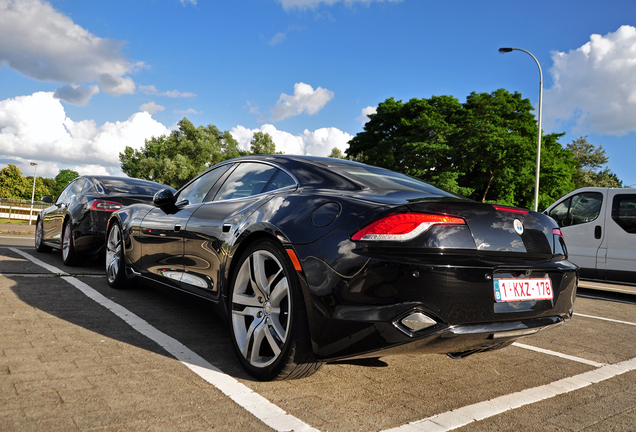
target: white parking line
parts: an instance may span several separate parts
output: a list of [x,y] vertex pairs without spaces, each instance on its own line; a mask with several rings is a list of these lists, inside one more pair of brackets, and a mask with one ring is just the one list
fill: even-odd
[[[155,328],[141,318],[120,305],[107,298],[88,285],[72,276],[62,276],[62,278],[93,300],[115,314],[137,331],[158,344],[195,373],[225,394],[268,426],[278,431],[319,431],[286,412],[232,377],[224,373],[178,341]],[[14,248],[8,248],[32,262],[54,273],[64,275],[68,274],[24,252]]]
[[524,344],[516,342],[511,345],[518,347],[558,357],[565,359],[574,361],[596,367],[602,367],[606,365],[605,363],[600,363],[578,357],[572,356],[565,354]]
[[518,408],[592,385],[631,371],[636,370],[636,358],[615,364],[607,365],[595,370],[560,380],[543,386],[532,388],[479,403],[467,406],[398,427],[386,430],[383,432],[444,432],[453,430],[474,422],[498,415],[510,410]]
[[578,313],[574,313],[574,315],[589,318],[607,321],[617,323],[629,325],[636,326],[636,323],[611,319],[602,317],[592,316]]

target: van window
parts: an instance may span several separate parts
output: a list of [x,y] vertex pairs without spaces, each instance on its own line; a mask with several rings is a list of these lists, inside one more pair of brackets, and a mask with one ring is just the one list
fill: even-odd
[[597,192],[585,192],[573,196],[561,202],[550,211],[549,215],[557,222],[560,227],[572,226],[593,221],[597,219],[599,215],[603,198],[602,194]]
[[636,234],[636,194],[621,194],[614,197],[612,205],[612,218],[625,232],[632,234]]

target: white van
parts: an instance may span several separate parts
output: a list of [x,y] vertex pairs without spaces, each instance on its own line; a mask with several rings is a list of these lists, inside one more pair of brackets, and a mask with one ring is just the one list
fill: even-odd
[[601,281],[636,284],[636,188],[614,188],[586,187],[574,191],[558,200],[543,212],[553,218],[561,228],[568,251],[568,259],[579,266],[581,278]]

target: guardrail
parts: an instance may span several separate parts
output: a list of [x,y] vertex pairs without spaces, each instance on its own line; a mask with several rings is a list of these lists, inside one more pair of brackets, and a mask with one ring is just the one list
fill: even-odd
[[32,212],[31,209],[31,204],[30,200],[17,200],[0,198],[0,218],[7,218],[9,221],[14,220],[30,220],[34,223],[37,219],[37,216],[41,209],[43,209],[49,206],[49,204],[39,201],[34,202]]

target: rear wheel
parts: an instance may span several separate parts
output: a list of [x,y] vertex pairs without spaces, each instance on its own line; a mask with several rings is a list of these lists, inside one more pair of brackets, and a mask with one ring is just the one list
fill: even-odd
[[62,242],[62,256],[64,264],[68,266],[74,266],[80,264],[80,260],[75,249],[75,248],[72,230],[72,223],[69,219],[64,225],[63,231]]
[[38,219],[37,222],[36,226],[35,241],[35,248],[37,252],[48,252],[52,249],[51,248],[43,243],[43,223],[42,219]]
[[113,223],[110,227],[107,235],[106,248],[106,273],[108,285],[114,288],[125,288],[127,284],[127,281],[125,273],[125,261],[122,230],[118,223]]
[[230,305],[232,341],[236,352],[241,362],[250,374],[261,380],[302,378],[314,374],[320,367],[322,363],[316,360],[310,344],[307,317],[299,282],[295,271],[281,246],[270,240],[261,240],[253,244],[242,254],[233,276],[230,292]]

